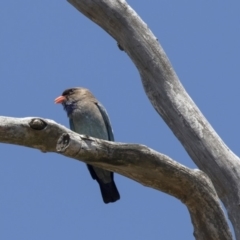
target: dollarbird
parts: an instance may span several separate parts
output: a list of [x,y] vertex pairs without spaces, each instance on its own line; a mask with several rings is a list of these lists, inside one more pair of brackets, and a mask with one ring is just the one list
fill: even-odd
[[[93,137],[110,141],[114,141],[114,137],[113,132],[108,115],[104,107],[98,101],[88,89],[79,87],[75,88],[66,89],[60,96],[55,99],[55,103],[61,103],[67,113],[69,119],[70,129],[80,134],[87,135]],[[101,192],[104,203],[114,202],[120,199],[120,196],[114,181],[114,173],[91,165],[87,164],[87,166],[92,178],[98,182]]]

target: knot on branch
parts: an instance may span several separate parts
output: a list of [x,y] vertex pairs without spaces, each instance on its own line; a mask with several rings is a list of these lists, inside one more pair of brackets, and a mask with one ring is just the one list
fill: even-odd
[[118,48],[122,51],[124,51],[124,49],[117,41],[117,44]]
[[64,152],[65,150],[68,146],[70,141],[70,137],[69,134],[65,133],[61,135],[57,142],[57,144],[56,148],[57,152]]
[[29,123],[30,127],[35,130],[43,130],[47,125],[47,123],[43,120],[39,118],[36,118],[32,119]]

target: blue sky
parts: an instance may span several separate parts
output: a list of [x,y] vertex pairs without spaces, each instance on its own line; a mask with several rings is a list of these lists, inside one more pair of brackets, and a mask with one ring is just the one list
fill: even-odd
[[[126,54],[117,48],[116,41],[65,1],[54,0],[50,1],[0,1],[0,43],[1,115],[16,117],[38,116],[51,119],[68,127],[68,120],[61,106],[54,104],[53,100],[66,88],[78,86],[88,87],[106,108],[111,119],[116,141],[123,142],[144,144],[191,168],[197,168],[172,133],[150,104],[143,90],[138,71]],[[105,205],[102,201],[97,183],[92,180],[84,164],[57,154],[49,153],[44,154],[37,150],[11,145],[1,144],[0,179],[0,239],[36,239],[81,239],[88,240],[98,238],[108,240],[136,239],[140,240],[151,239],[193,239],[193,229],[187,209],[179,200],[160,192],[143,186],[117,174],[115,178],[122,199],[114,204]],[[215,2],[203,1],[151,1],[151,5],[144,1],[131,1],[129,3],[149,26],[162,45],[186,90],[224,141],[239,156],[239,85],[240,28],[239,1],[219,1]]]

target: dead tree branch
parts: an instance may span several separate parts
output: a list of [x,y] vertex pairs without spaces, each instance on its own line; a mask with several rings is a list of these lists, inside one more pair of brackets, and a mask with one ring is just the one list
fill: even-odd
[[144,89],[153,106],[179,140],[197,166],[209,176],[213,183],[219,196],[226,208],[230,219],[234,227],[237,239],[240,239],[240,213],[239,209],[240,195],[240,163],[239,159],[224,143],[205,118],[184,89],[172,67],[171,64],[156,38],[148,27],[131,7],[123,0],[114,1],[112,0],[67,0],[83,14],[101,27],[115,39],[133,61],[139,71]]
[[219,239],[225,240],[232,239],[230,231],[219,203],[217,195],[211,182],[207,175],[200,171],[190,169],[174,161],[168,157],[145,146],[136,144],[127,144],[105,141],[78,134],[58,124],[51,120],[38,118],[20,118],[0,117],[0,142],[25,146],[38,149],[44,152],[56,152],[75,159],[116,172],[136,181],[146,186],[162,191],[175,197],[182,201],[188,208],[194,227],[194,234],[196,238],[201,240],[210,239],[214,240]]

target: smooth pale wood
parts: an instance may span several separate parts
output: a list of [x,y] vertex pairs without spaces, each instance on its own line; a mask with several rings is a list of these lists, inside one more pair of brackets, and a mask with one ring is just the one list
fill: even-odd
[[188,208],[194,228],[194,236],[200,240],[231,240],[232,237],[222,210],[216,193],[211,181],[206,174],[199,170],[193,170],[186,167],[173,160],[167,156],[157,152],[145,146],[136,144],[127,144],[111,142],[80,135],[49,119],[33,118],[20,118],[0,117],[0,142],[4,143],[15,144],[38,149],[44,152],[56,152],[81,161],[116,172],[136,181],[146,186],[162,191],[175,197],[182,201]]
[[148,27],[131,7],[124,0],[67,0],[83,14],[101,27],[115,39],[130,57],[139,71],[144,89],[151,103],[184,147],[196,165],[210,177],[216,189],[219,196],[227,210],[228,215],[233,225],[237,239],[240,240],[240,163],[239,159],[225,144],[217,134],[205,118],[189,96],[180,82],[169,61],[165,53],[156,38]]

